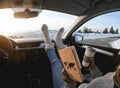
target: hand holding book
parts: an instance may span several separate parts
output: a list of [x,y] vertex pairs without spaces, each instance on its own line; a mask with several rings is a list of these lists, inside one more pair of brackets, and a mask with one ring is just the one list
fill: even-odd
[[75,81],[80,82],[80,83],[84,81],[83,80],[81,69],[81,65],[77,54],[76,50],[74,46],[68,46],[68,47],[58,50],[59,55],[62,63],[66,72],[70,78],[71,79]]

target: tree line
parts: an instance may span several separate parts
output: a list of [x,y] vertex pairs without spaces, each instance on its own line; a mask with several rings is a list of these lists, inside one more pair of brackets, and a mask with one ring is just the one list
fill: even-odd
[[79,32],[77,33],[100,33],[109,34],[107,33],[115,34],[119,34],[119,29],[118,28],[116,29],[112,28],[114,27],[106,28],[101,32],[97,30],[98,31],[93,31],[92,29],[85,27],[84,27],[82,31],[81,29],[77,31]]

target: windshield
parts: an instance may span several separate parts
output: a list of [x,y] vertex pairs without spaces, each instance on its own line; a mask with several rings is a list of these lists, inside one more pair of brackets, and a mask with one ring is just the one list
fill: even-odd
[[42,25],[45,24],[47,24],[49,28],[51,35],[51,36],[55,36],[54,35],[57,31],[59,29],[62,27],[66,28],[65,29],[65,33],[71,24],[72,26],[73,22],[77,19],[77,16],[75,16],[71,15],[58,12],[51,11],[45,10],[44,10],[38,15],[39,16],[34,18],[24,19],[14,18],[13,15],[13,10],[11,9],[0,9],[0,20],[1,18],[0,22],[1,26],[0,27],[0,34],[4,35],[8,37],[16,39],[21,38],[42,38],[42,34],[40,30]]

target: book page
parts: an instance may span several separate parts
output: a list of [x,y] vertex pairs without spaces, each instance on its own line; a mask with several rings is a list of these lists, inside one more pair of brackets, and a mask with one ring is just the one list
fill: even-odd
[[72,80],[73,79],[74,81],[81,82],[79,83],[83,82],[83,79],[81,71],[81,65],[77,54],[76,50],[74,46],[71,46],[58,50],[59,55],[63,65],[66,71]]

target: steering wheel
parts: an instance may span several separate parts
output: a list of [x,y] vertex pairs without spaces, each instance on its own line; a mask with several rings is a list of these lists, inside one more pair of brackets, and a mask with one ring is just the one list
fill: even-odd
[[2,35],[0,35],[0,71],[5,69],[8,65],[10,61],[12,61],[14,50],[13,46],[10,40],[6,37]]

